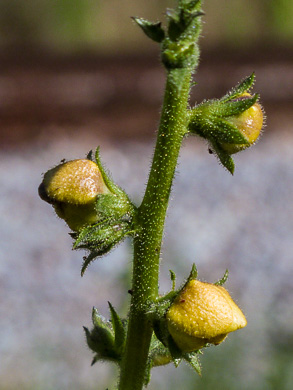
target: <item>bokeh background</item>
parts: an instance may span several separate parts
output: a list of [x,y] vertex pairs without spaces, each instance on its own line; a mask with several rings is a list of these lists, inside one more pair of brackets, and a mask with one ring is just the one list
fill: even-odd
[[[130,286],[131,242],[126,241],[109,255],[91,265],[84,277],[79,278],[83,252],[71,252],[72,243],[66,225],[54,216],[52,209],[38,198],[37,188],[45,171],[63,159],[84,157],[88,151],[100,145],[102,159],[116,181],[139,205],[145,186],[155,137],[164,85],[164,71],[159,62],[158,47],[146,39],[129,17],[134,16],[164,20],[164,10],[175,4],[170,0],[0,0],[0,180],[1,186],[0,217],[0,390],[51,390],[115,389],[117,371],[106,363],[90,367],[92,355],[85,345],[82,325],[91,326],[91,309],[94,305],[108,318],[107,300],[126,316],[128,300],[127,291]],[[161,292],[170,290],[169,268],[177,273],[178,285],[188,274],[193,262],[197,263],[200,279],[211,282],[219,279],[227,267],[230,272],[227,287],[248,318],[248,327],[232,335],[220,346],[207,349],[202,357],[203,377],[199,378],[183,363],[177,370],[172,366],[154,369],[149,389],[290,390],[293,386],[293,203],[292,103],[293,99],[293,1],[241,0],[228,1],[206,0],[204,6],[205,15],[201,43],[202,55],[191,102],[220,96],[254,70],[257,77],[255,91],[259,92],[267,114],[267,125],[263,137],[256,146],[236,156],[236,170],[234,178],[220,166],[214,156],[209,155],[205,143],[198,139],[186,139],[180,158],[167,220],[162,257]]]

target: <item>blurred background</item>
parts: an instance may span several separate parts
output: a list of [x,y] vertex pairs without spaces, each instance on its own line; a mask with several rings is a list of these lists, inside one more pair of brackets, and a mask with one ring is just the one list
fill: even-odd
[[[126,315],[130,283],[131,243],[126,241],[107,256],[91,265],[84,277],[79,278],[83,252],[72,252],[68,227],[54,216],[52,208],[38,198],[37,190],[44,172],[64,159],[83,158],[90,149],[101,146],[101,157],[116,182],[139,204],[145,187],[159,116],[164,86],[164,70],[160,64],[158,46],[145,38],[129,17],[136,16],[163,21],[165,8],[175,6],[172,0],[0,0],[0,180],[1,186],[0,217],[0,389],[79,390],[115,388],[116,368],[99,363],[90,368],[92,354],[86,347],[82,324],[91,328],[91,309],[94,305],[108,318],[107,300],[111,302],[120,313]],[[293,2],[289,0],[270,1],[236,0],[229,2],[206,0],[203,8],[205,12],[201,44],[202,55],[191,100],[196,103],[205,98],[219,97],[242,79],[255,71],[256,75],[255,91],[260,93],[267,116],[266,131],[257,146],[235,156],[236,170],[233,177],[220,166],[214,156],[209,155],[205,143],[196,138],[186,140],[180,158],[167,220],[162,259],[161,292],[170,290],[169,269],[176,271],[179,285],[189,273],[193,261],[197,264],[201,281],[215,282],[228,267],[231,274],[226,286],[248,318],[248,327],[231,335],[222,345],[205,350],[202,359],[203,377],[199,378],[184,364],[176,369],[172,366],[153,369],[150,390],[160,389],[291,390],[293,386],[293,239],[293,172],[292,131],[293,109]]]

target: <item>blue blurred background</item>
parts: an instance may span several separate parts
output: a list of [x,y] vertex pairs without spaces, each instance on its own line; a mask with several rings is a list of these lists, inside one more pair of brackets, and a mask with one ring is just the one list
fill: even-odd
[[[155,137],[164,85],[164,71],[159,62],[158,47],[146,39],[129,17],[134,16],[164,20],[164,10],[175,5],[174,1],[136,0],[0,0],[0,181],[1,185],[0,222],[0,390],[52,390],[114,389],[117,371],[106,363],[90,367],[92,355],[86,346],[82,326],[91,326],[91,309],[94,305],[108,318],[108,300],[125,316],[129,299],[127,292],[130,286],[131,242],[127,240],[110,254],[91,265],[84,277],[79,278],[83,252],[72,252],[68,227],[54,216],[52,208],[38,198],[37,188],[45,171],[63,159],[84,157],[88,151],[100,145],[102,159],[117,183],[139,204],[145,187]],[[236,0],[229,2],[206,0],[204,6],[205,15],[201,41],[202,57],[191,99],[195,103],[205,98],[219,97],[243,78],[256,71],[256,89],[267,112],[267,125],[263,136],[256,146],[236,156],[236,170],[234,178],[220,166],[214,156],[209,155],[205,143],[196,138],[186,140],[182,149],[167,218],[162,257],[161,292],[170,290],[169,269],[175,270],[179,285],[188,274],[193,262],[197,263],[200,279],[210,282],[220,279],[227,267],[231,273],[226,287],[247,316],[248,326],[243,330],[230,335],[223,345],[205,350],[202,358],[203,378],[198,378],[187,366],[154,368],[150,389],[291,390],[293,386],[293,239],[293,169],[292,135],[293,69],[293,4],[290,0],[268,1]]]

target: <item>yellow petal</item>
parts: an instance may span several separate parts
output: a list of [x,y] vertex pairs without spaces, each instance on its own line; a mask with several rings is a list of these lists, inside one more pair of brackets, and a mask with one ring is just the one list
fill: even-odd
[[222,287],[192,279],[179,294],[171,306],[166,315],[169,332],[178,346],[185,351],[189,351],[201,348],[204,344],[209,343],[219,344],[225,338],[228,333],[246,326],[247,322],[242,312],[234,302],[227,291]]

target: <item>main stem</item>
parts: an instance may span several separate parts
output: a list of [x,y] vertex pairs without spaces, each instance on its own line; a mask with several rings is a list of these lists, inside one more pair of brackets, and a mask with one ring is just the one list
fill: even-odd
[[161,244],[167,207],[175,170],[182,141],[186,131],[186,117],[192,69],[186,68],[168,70],[163,107],[154,156],[145,195],[138,212],[137,222],[138,232],[134,242],[134,255],[131,305],[126,346],[125,352],[121,366],[121,372],[119,390],[141,390],[144,383],[149,348],[153,329],[147,315],[147,311],[150,303],[156,301],[158,294],[159,270]]

